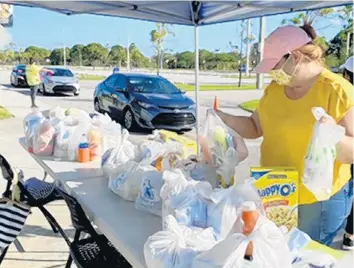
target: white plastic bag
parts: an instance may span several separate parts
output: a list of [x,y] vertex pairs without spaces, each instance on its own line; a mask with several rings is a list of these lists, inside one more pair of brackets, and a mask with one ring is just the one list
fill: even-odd
[[34,131],[35,133],[33,139],[33,153],[37,155],[46,156],[51,156],[53,155],[54,143],[54,138],[55,130],[49,120],[45,120],[38,124],[35,130]]
[[220,183],[223,188],[226,188],[234,184],[235,167],[248,156],[248,151],[244,141],[236,132],[226,126],[218,116],[214,110],[209,110],[207,116],[206,120],[201,129],[200,144],[203,153],[204,159],[210,166],[216,168],[219,176]]
[[59,107],[53,108],[55,109],[50,110],[49,115],[49,119],[52,125],[55,127],[61,122],[64,121],[65,117],[65,110],[58,106]]
[[328,117],[324,109],[320,107],[316,107],[312,109],[313,114],[317,121],[314,127],[312,137],[305,160],[304,172],[303,177],[303,182],[307,189],[313,193],[318,201],[322,201],[327,200],[331,197],[333,181],[333,174],[334,162],[336,158],[336,144],[345,136],[345,130],[342,126],[322,123],[318,121],[323,117]]
[[109,178],[109,184],[108,186],[111,190],[122,198],[129,201],[135,201],[139,193],[140,187],[142,183],[143,178],[149,176],[149,173],[157,171],[156,169],[149,165],[142,166],[137,163],[133,161],[129,161],[124,164],[122,164],[115,169],[113,174]]
[[211,194],[210,199],[211,201],[208,206],[208,226],[213,227],[220,240],[221,239],[225,239],[229,234],[234,232],[233,228],[237,218],[238,218],[242,204],[246,201],[254,201],[262,211],[261,199],[258,192],[254,187],[251,180],[246,180],[244,183],[235,185],[227,189],[217,189]]
[[59,158],[63,158],[68,156],[68,145],[69,141],[75,130],[76,126],[74,125],[69,125],[65,123],[65,120],[64,122],[60,122],[56,127],[56,132],[54,146],[54,156]]
[[124,129],[122,135],[117,137],[117,146],[113,148],[107,150],[103,155],[101,161],[101,165],[104,176],[108,178],[113,174],[114,176],[114,171],[116,167],[129,161],[135,159],[135,146],[128,140],[129,136],[129,132]]
[[[252,252],[253,262],[260,263],[262,268],[291,268],[292,258],[290,250],[288,246],[287,241],[283,232],[282,229],[278,228],[273,222],[260,213],[263,211],[259,211],[259,217],[251,233],[246,236],[248,240],[253,243],[253,248]],[[234,229],[236,233],[243,233],[243,222],[241,216],[236,221]]]
[[68,159],[71,161],[76,161],[77,159],[78,151],[78,147],[80,143],[80,141],[83,135],[87,135],[88,132],[91,126],[91,125],[90,121],[86,121],[86,119],[82,118],[84,120],[78,119],[78,123],[73,133],[70,137],[68,144]]
[[193,260],[198,254],[211,248],[216,244],[213,233],[211,229],[190,228],[185,226],[180,226],[172,216],[168,216],[165,220],[166,221],[165,225],[168,226],[166,230],[158,232],[148,238],[144,246],[144,255],[147,267],[150,268],[190,268]]
[[[200,254],[194,259],[193,263],[192,268],[243,268],[244,258],[247,246],[249,241],[245,235],[241,234],[232,234],[224,240],[215,245],[213,248]],[[261,268],[261,266],[256,268]]]
[[162,211],[162,200],[160,196],[160,192],[163,184],[162,173],[156,170],[143,174],[142,181],[143,181],[140,187],[139,193],[136,199],[135,204],[135,208],[161,217]]
[[35,130],[41,122],[43,122],[45,119],[42,113],[35,109],[25,117],[23,123],[24,130],[27,147],[29,152],[33,153],[33,141],[35,133]]

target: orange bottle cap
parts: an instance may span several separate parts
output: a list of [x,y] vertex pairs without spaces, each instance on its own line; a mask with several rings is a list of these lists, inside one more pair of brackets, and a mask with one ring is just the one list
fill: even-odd
[[257,210],[257,206],[256,206],[255,202],[249,201],[247,201],[243,203],[242,206],[242,211],[247,212],[253,211]]

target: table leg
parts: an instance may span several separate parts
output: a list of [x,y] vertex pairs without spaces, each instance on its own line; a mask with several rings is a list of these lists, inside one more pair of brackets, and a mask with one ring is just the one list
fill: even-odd
[[14,240],[14,244],[18,252],[24,253],[25,251],[23,247],[20,242],[19,242],[17,238]]
[[44,175],[43,180],[44,182],[46,180],[47,176],[48,175],[46,171],[44,171]]

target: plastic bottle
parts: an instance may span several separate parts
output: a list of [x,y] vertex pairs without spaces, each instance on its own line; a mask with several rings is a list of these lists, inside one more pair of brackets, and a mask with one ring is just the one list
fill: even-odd
[[[253,231],[255,227],[260,216],[259,211],[258,211],[255,203],[251,201],[248,201],[243,203],[241,210],[242,210],[241,214],[241,218],[243,222],[243,231],[242,229],[243,234],[247,236],[251,234]],[[244,258],[247,260],[252,261],[253,259],[253,244],[251,240],[248,245],[245,254]]]
[[90,160],[90,150],[88,140],[85,134],[83,134],[81,138],[78,150],[78,162],[89,162]]
[[101,135],[99,131],[94,129],[91,129],[88,135],[89,140],[90,156],[90,160],[93,161],[101,158],[102,154],[101,137]]

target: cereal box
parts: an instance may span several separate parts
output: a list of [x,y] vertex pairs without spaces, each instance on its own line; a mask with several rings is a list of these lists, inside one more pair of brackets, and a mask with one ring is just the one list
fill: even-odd
[[258,167],[251,167],[251,176],[255,181],[255,186],[259,193],[262,199],[262,201],[267,217],[277,224],[278,226],[285,225],[289,230],[293,227],[297,227],[298,223],[298,187],[299,175],[295,168],[282,168],[276,167],[272,168]]

